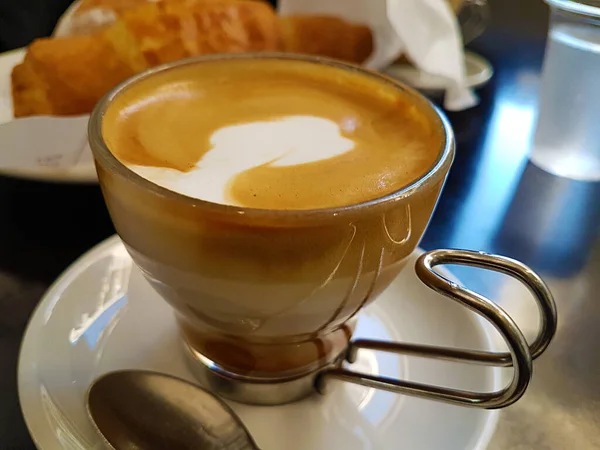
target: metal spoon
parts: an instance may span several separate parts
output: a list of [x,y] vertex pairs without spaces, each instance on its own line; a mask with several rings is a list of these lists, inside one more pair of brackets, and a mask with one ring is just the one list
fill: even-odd
[[108,446],[116,450],[226,450],[259,450],[251,436],[235,413],[219,398],[192,383],[167,375],[148,371],[128,370],[109,373],[94,381],[87,394],[86,405],[89,416]]

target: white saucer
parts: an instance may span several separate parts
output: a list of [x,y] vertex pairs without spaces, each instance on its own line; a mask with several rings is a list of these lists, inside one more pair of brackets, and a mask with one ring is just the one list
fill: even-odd
[[[145,368],[172,374],[191,380],[171,311],[146,282],[132,263],[119,238],[115,236],[96,247],[76,261],[55,283],[40,302],[29,323],[21,349],[18,372],[18,389],[24,418],[37,447],[42,450],[103,448],[87,418],[84,407],[84,395],[91,381],[107,371],[125,368]],[[299,402],[279,407],[259,407],[230,403],[239,414],[262,450],[323,450],[328,449],[363,450],[484,450],[492,436],[497,420],[497,412],[459,407],[370,389],[335,381],[332,391],[325,396],[316,395]],[[490,350],[493,342],[479,317],[421,285],[412,269],[413,260],[387,291],[361,314],[356,336]],[[500,388],[502,375],[498,369],[375,353],[363,350],[353,368],[464,389],[491,390]]]

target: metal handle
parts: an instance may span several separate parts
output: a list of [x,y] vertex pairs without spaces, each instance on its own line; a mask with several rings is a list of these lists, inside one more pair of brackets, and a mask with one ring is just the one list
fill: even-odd
[[[359,373],[341,368],[336,368],[323,372],[317,380],[317,389],[322,392],[328,380],[336,379],[378,389],[440,401],[458,405],[491,409],[506,407],[517,401],[524,394],[532,375],[532,361],[545,351],[556,331],[557,319],[555,303],[547,286],[537,274],[520,262],[501,256],[463,250],[435,250],[423,254],[416,262],[415,271],[420,280],[430,288],[468,308],[488,320],[500,333],[508,345],[509,352],[500,353],[368,340],[357,340],[351,343],[345,357],[350,363],[355,362],[358,351],[364,349],[484,365],[514,368],[513,377],[508,386],[496,392],[471,392]],[[517,279],[528,287],[537,302],[541,318],[540,330],[530,347],[512,318],[500,307],[488,299],[445,278],[434,271],[433,267],[444,264],[457,264],[477,267],[503,273]]]

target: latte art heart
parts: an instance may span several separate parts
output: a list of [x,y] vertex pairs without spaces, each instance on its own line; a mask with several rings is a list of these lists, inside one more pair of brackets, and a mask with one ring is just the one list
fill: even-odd
[[311,116],[291,116],[279,119],[227,126],[214,132],[210,139],[212,147],[196,164],[194,168],[184,173],[176,169],[136,165],[129,166],[132,170],[141,176],[169,189],[185,195],[217,203],[237,205],[236,200],[228,195],[230,182],[234,182],[236,175],[260,166],[282,167],[313,163],[334,157],[346,153],[354,148],[354,141],[342,136],[340,127],[330,120]]

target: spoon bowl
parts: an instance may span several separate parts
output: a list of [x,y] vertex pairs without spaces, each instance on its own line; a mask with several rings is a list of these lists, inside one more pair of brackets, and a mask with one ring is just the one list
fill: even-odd
[[216,396],[196,385],[176,377],[149,371],[128,370],[108,373],[95,380],[89,389],[86,399],[87,412],[97,430],[101,434],[109,448],[117,450],[133,449],[156,450],[258,450],[250,434],[230,407]]

